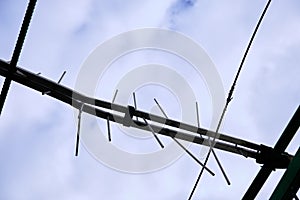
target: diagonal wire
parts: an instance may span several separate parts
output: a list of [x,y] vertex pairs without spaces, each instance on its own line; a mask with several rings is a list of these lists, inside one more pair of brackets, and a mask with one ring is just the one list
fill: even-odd
[[[222,172],[223,173],[228,184],[230,185],[230,182],[219,160],[213,148],[212,147],[212,151],[213,155],[215,158]],[[199,129],[200,127],[200,120],[199,113],[198,104],[196,101],[196,107],[197,119],[197,123]],[[211,141],[209,139],[208,142],[209,140],[209,145],[211,145]],[[200,133],[200,137],[203,138],[201,134]],[[202,171],[201,175],[203,173]]]
[[205,169],[213,176],[216,174],[210,170],[210,169],[205,166],[204,165],[201,161],[197,158],[186,148],[174,137],[171,138],[182,148],[182,149],[196,161],[199,165],[203,167],[203,169]]
[[[202,163],[186,148],[174,137],[171,137],[182,149],[196,161],[199,165],[203,167],[203,171],[205,168],[213,177],[215,174],[213,172]],[[154,100],[157,105],[161,111],[164,115],[167,120],[168,118],[168,117],[156,99],[154,97]]]
[[148,127],[149,129],[152,133],[155,138],[161,147],[162,148],[164,148],[164,145],[163,144],[159,139],[157,135],[154,131],[151,126],[146,120],[144,117],[143,119],[145,123]]
[[[146,120],[147,119],[143,118],[144,121],[147,126],[152,133],[154,137],[162,149],[163,147],[164,149],[164,145],[163,144],[157,135],[154,131],[151,126]],[[137,105],[135,92],[133,92],[133,96],[134,104],[135,109],[137,109]],[[136,120],[138,120],[138,118],[136,115]]]
[[[26,35],[35,7],[37,0],[30,0],[28,4],[27,8],[18,37],[15,47],[10,64],[10,71],[11,73],[15,71],[13,70],[16,70],[17,63],[19,59],[23,45]],[[7,96],[10,85],[12,80],[11,77],[7,77],[4,82],[1,93],[0,98],[0,116],[2,111],[4,104],[5,100]]]
[[60,83],[65,75],[66,73],[66,71],[64,71],[59,80],[57,83],[60,84]]
[[168,118],[166,114],[156,99],[154,98],[155,103],[156,103],[160,110],[162,112],[166,119],[168,119]]
[[[268,1],[261,15],[257,24],[251,37],[239,67],[233,83],[228,94],[228,96],[221,116],[216,130],[216,133],[211,144],[210,143],[210,148],[204,163],[204,165],[206,165],[214,144],[217,135],[222,122],[226,111],[231,100],[232,100],[233,92],[242,68],[247,56],[253,41],[260,25],[267,11],[272,0],[268,0]],[[203,167],[198,177],[191,193],[189,199],[190,200],[195,190],[203,172]]]

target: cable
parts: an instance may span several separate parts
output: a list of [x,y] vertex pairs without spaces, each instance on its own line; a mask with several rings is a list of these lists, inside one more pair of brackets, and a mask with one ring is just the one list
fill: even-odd
[[[251,37],[247,47],[240,64],[236,75],[227,97],[226,103],[222,112],[222,114],[218,123],[218,125],[216,131],[216,135],[218,134],[219,130],[225,115],[227,109],[229,104],[233,97],[233,93],[238,79],[243,66],[251,46],[259,27],[267,11],[272,0],[269,0],[266,5],[261,15],[257,24]],[[206,166],[208,159],[212,151],[213,146],[215,142],[216,136],[214,136],[213,139],[212,143],[210,144],[210,148],[204,163],[204,166]],[[204,169],[204,167],[203,166],[199,175],[191,193],[189,198],[190,200],[196,188]],[[225,176],[227,182],[229,181]],[[222,169],[223,174],[225,175],[224,173]]]
[[[11,68],[10,69],[11,74],[16,69],[17,63],[19,59],[23,45],[26,35],[34,10],[37,0],[30,0],[28,4],[27,8],[22,24],[18,37],[15,47],[10,64]],[[4,105],[5,100],[7,96],[8,92],[11,82],[12,81],[10,77],[7,77],[3,85],[0,97],[0,116]]]

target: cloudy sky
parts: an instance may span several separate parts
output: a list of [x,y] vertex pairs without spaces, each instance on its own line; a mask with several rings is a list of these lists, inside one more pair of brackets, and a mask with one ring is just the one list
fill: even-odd
[[[213,61],[219,73],[226,93],[229,89],[246,46],[265,3],[264,1],[171,0],[157,1],[117,0],[103,1],[87,0],[63,1],[55,0],[38,2],[19,62],[20,66],[54,80],[58,80],[64,70],[68,71],[61,84],[74,88],[78,74],[85,59],[98,45],[119,34],[127,31],[151,27],[176,31],[192,39],[202,47]],[[139,174],[124,173],[110,168],[96,160],[82,145],[79,158],[74,156],[74,147],[77,124],[71,107],[13,82],[0,121],[0,199],[117,199],[187,199],[201,168],[187,154],[172,164],[155,172]],[[274,145],[300,102],[299,66],[300,42],[300,2],[293,0],[272,2],[248,56],[230,105],[221,131],[229,135],[245,139],[259,144]],[[205,173],[201,180],[194,199],[240,199],[261,167],[253,160],[217,150],[220,159],[232,183],[228,187],[213,159],[209,160],[209,166],[217,174],[214,178]],[[27,2],[22,0],[0,1],[0,59],[10,60],[26,7]],[[163,52],[150,53],[154,58],[139,54],[124,56],[123,65],[119,68],[122,73],[107,73],[103,80],[111,81],[111,87],[98,86],[98,90],[109,91],[109,95],[103,95],[104,99],[112,98],[114,87],[123,74],[141,65],[153,62],[165,64],[164,56],[169,57]],[[174,70],[187,79],[196,92],[195,96],[200,103],[201,121],[204,127],[208,128],[210,123],[208,116],[212,115],[201,99],[201,91],[189,70],[190,66],[178,67],[176,57],[168,65],[174,64]],[[281,169],[271,175],[256,199],[268,199],[283,173]],[[140,92],[141,99],[138,103],[140,107],[151,108],[143,104],[147,99],[160,96],[160,89],[154,85]],[[169,99],[162,96],[160,100],[171,117],[179,114],[171,111],[173,105],[176,109],[176,99],[170,106]],[[290,154],[295,154],[300,144],[299,130],[287,149]],[[195,145],[190,148],[195,154],[199,154],[201,148]],[[121,148],[131,148],[125,138]],[[127,151],[148,150],[135,146]],[[140,140],[136,139],[133,145],[139,145]],[[124,134],[117,130],[113,135]],[[158,94],[146,92],[156,90]],[[0,77],[0,83],[3,84],[4,78]],[[204,84],[200,77],[199,84]]]

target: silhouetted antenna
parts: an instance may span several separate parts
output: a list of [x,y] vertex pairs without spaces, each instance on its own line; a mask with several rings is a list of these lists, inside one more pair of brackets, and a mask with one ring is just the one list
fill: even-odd
[[[272,166],[274,169],[279,168],[287,168],[293,156],[285,152],[283,153],[278,153],[271,150],[271,156],[269,156],[271,147],[257,144],[244,140],[198,127],[171,119],[134,109],[134,107],[131,107],[131,114],[128,114],[129,106],[124,106],[89,97],[86,96],[75,91],[43,77],[18,67],[14,73],[10,74],[9,70],[10,66],[7,62],[0,60],[0,76],[11,76],[12,80],[16,82],[40,92],[49,90],[49,88],[54,88],[49,95],[51,97],[56,99],[84,112],[97,117],[117,123],[122,124],[127,112],[127,116],[131,121],[133,116],[146,119],[157,124],[151,124],[151,127],[155,133],[178,139],[184,140],[193,143],[210,147],[212,142],[211,138],[215,137],[214,148],[236,154],[244,157],[256,159],[258,163]],[[149,131],[149,127],[135,120],[132,120],[136,123],[129,123],[128,126],[142,130]],[[102,110],[102,108],[110,110],[109,112]],[[121,114],[122,115],[115,114],[114,111]],[[84,102],[84,106],[81,110],[82,104]],[[269,157],[275,158],[270,160]]]
[[[300,105],[273,149],[262,144],[257,144],[220,133],[219,131],[228,106],[233,97],[233,93],[242,68],[252,43],[265,14],[272,0],[268,1],[256,26],[245,52],[232,85],[229,91],[224,108],[215,132],[200,127],[200,117],[198,105],[196,101],[197,123],[197,127],[193,125],[177,121],[169,118],[155,98],[154,100],[164,117],[138,110],[135,93],[133,93],[134,107],[129,105],[125,106],[114,103],[119,90],[115,91],[112,102],[108,102],[90,97],[84,95],[60,84],[67,71],[64,71],[57,83],[41,76],[41,72],[36,74],[21,68],[17,66],[18,61],[30,22],[36,4],[36,0],[30,0],[25,15],[12,57],[11,62],[6,62],[0,59],[0,75],[6,77],[1,93],[0,100],[0,115],[12,80],[14,81],[70,105],[78,110],[78,121],[76,139],[75,156],[78,156],[79,149],[81,118],[83,112],[106,120],[107,124],[108,140],[111,141],[111,137],[110,122],[121,124],[125,126],[151,132],[156,140],[163,149],[163,144],[159,139],[158,134],[170,137],[190,156],[202,167],[198,177],[189,198],[191,199],[205,168],[211,175],[215,174],[206,166],[210,155],[212,153],[228,184],[231,184],[214,150],[217,149],[243,156],[243,157],[255,159],[258,164],[264,164],[243,198],[244,200],[254,199],[273,169],[284,168],[289,168],[286,170],[287,176],[296,175],[288,180],[283,176],[281,180],[273,194],[271,199],[276,198],[279,191],[282,198],[291,197],[298,199],[296,195],[300,184],[299,178],[300,168],[297,162],[300,158],[300,149],[295,157],[285,152],[288,145],[299,128],[300,124]],[[209,151],[206,157],[204,164],[179,142],[178,139],[209,147]],[[145,123],[137,121],[141,117]],[[297,169],[294,169],[295,165]]]

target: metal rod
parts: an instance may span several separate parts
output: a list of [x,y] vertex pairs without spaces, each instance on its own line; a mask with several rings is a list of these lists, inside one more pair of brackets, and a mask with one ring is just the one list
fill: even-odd
[[[202,167],[202,168],[197,179],[191,192],[189,198],[189,200],[191,199],[195,191],[203,173],[204,167]],[[213,145],[214,147],[216,137],[213,137],[213,141],[211,142],[209,146],[209,150],[204,162],[204,166],[206,166],[207,163],[211,153],[213,150]],[[228,185],[230,185],[230,182],[220,162],[215,153],[214,152],[214,157],[217,162],[218,165],[222,172],[224,177],[227,182]],[[216,132],[217,134],[218,132],[221,124],[221,120],[220,120],[217,127]],[[225,108],[223,111],[220,119],[222,119],[224,115],[225,112]]]
[[[200,118],[198,106],[198,104],[196,101],[196,108],[197,122],[197,127],[200,128]],[[200,134],[201,139],[202,137],[202,135]]]
[[134,104],[135,109],[137,109],[137,105],[136,100],[135,92],[133,92],[133,96]]
[[164,148],[164,145],[163,144],[158,137],[154,131],[151,126],[147,121],[147,120],[143,118],[143,119],[145,123],[148,127],[150,131],[151,131],[154,137],[161,147],[162,148]]
[[200,121],[199,117],[200,119],[199,113],[198,104],[196,101],[196,107],[197,121],[197,125],[199,129],[200,127]]
[[169,119],[168,118],[166,114],[156,99],[154,97],[154,100],[157,105],[165,117],[165,118]]
[[173,136],[172,138],[184,151],[194,159],[197,163],[203,167],[203,169],[205,169],[213,176],[216,174],[213,172],[203,164],[198,160],[200,159],[198,159],[186,148],[175,138]]
[[66,73],[66,71],[64,71],[60,78],[58,82],[59,85],[65,75]]
[[78,127],[77,132],[76,145],[75,156],[78,156],[79,147],[80,133],[81,117],[82,112],[83,110],[84,104],[83,102],[79,110],[78,117]]
[[109,114],[107,117],[107,124],[108,138],[109,142],[111,142],[111,136],[110,125]]
[[[195,157],[191,152],[187,149],[178,141],[177,140],[175,137],[172,137],[175,142],[189,155],[200,165],[204,168],[202,169],[206,169],[210,174],[214,176],[215,174],[210,170]],[[154,99],[154,100],[160,109],[162,113],[163,113],[167,120],[168,118],[167,116],[163,109],[155,98]]]
[[[137,105],[135,92],[133,92],[133,96],[134,104],[135,109],[137,109]],[[136,115],[136,120],[138,120],[138,117]],[[143,119],[144,119],[144,118],[143,117]]]
[[116,89],[116,90],[113,97],[112,102],[113,104],[115,100],[118,92],[118,89]]
[[[38,91],[43,92],[52,90],[51,92],[56,94],[48,96],[52,96],[62,95],[66,97],[71,103],[67,102],[65,103],[71,104],[73,100],[83,102],[87,105],[88,104],[93,105],[107,109],[110,109],[114,111],[125,113],[127,110],[127,106],[124,106],[106,101],[88,97],[73,90],[62,85],[59,85],[55,82],[45,78],[37,75],[26,70],[18,67],[16,73],[15,71],[12,75],[13,80],[26,86],[37,90]],[[136,110],[134,115],[139,117],[148,120],[170,126],[191,132],[200,135],[213,137],[217,134],[215,132],[203,128],[199,128],[195,126],[182,122],[170,119],[167,119],[163,117],[142,111]],[[236,144],[255,150],[260,150],[260,145],[244,140],[232,137],[224,134],[218,133],[218,139],[224,141],[234,144]],[[5,77],[10,76],[9,69],[9,65],[7,62],[0,60],[0,75],[5,76]],[[53,98],[58,98],[57,96]]]
[[213,148],[212,150],[213,156],[214,156],[216,160],[218,165],[222,172],[228,185],[231,185],[231,183],[229,179],[226,175],[225,171],[220,162]]

